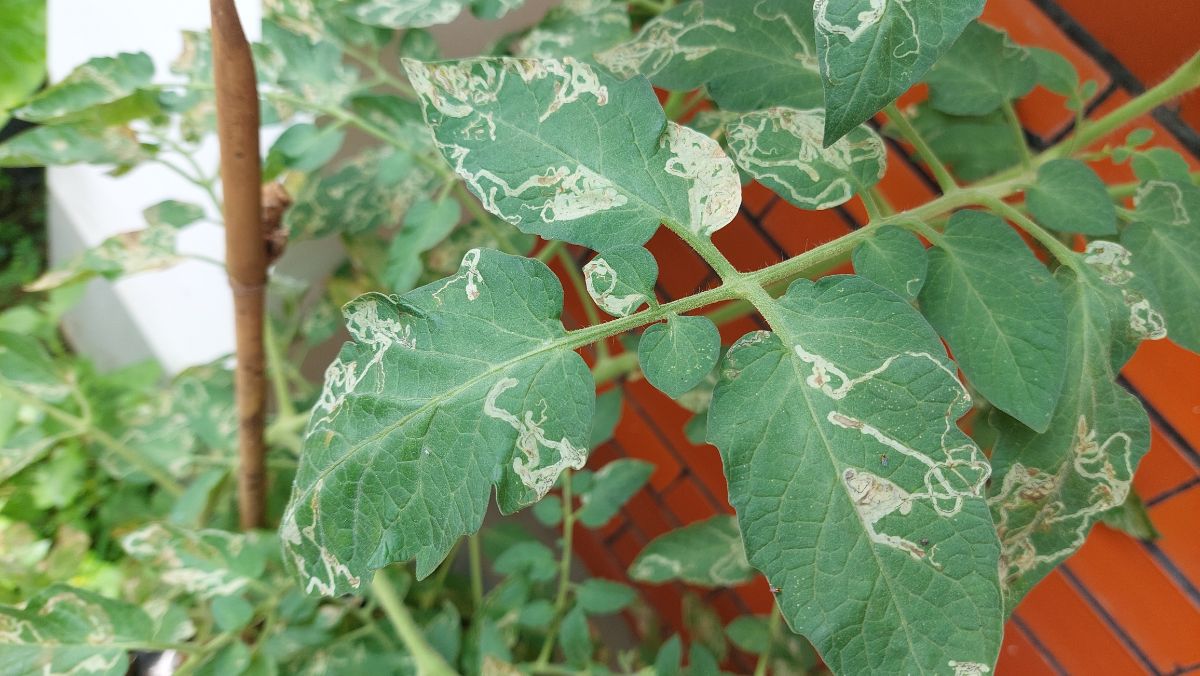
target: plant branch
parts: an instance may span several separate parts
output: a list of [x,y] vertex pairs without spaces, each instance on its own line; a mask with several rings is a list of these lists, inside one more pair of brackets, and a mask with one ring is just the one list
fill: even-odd
[[429,644],[424,634],[402,601],[388,576],[386,568],[376,571],[372,585],[372,590],[401,640],[412,656],[419,676],[451,676],[457,673],[446,662],[442,656]]
[[543,643],[535,664],[539,668],[548,664],[562,619],[567,610],[567,603],[570,586],[570,574],[573,546],[573,536],[576,514],[573,503],[572,474],[571,470],[565,470],[561,476],[562,485],[561,496],[563,515],[562,527],[563,535],[558,584],[555,601],[553,621]]
[[241,25],[233,0],[210,0],[214,75],[224,210],[227,274],[234,298],[237,363],[235,377],[235,391],[239,422],[238,437],[240,463],[238,489],[240,523],[244,530],[265,526],[265,502],[266,480],[264,439],[266,390],[263,339],[267,274],[267,248],[262,227],[259,100],[252,54]]
[[767,649],[760,656],[755,669],[754,676],[766,676],[768,668],[773,651],[781,629],[782,612],[773,606],[768,622],[767,632],[768,636],[768,642]]
[[482,611],[484,594],[481,547],[479,532],[467,536],[470,579],[473,606],[477,613]]
[[901,134],[915,149],[919,158],[929,167],[936,181],[943,192],[948,193],[955,191],[958,187],[956,181],[923,137],[900,110],[894,102],[885,107],[885,112],[892,123],[896,125]]

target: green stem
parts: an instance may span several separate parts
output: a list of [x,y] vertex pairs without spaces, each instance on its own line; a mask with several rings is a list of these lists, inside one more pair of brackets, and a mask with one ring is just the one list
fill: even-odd
[[1099,119],[1079,126],[1072,135],[1044,153],[1041,158],[1043,162],[1067,155],[1072,149],[1083,149],[1119,128],[1128,122],[1181,95],[1200,86],[1200,51],[1188,60],[1162,82]]
[[600,385],[637,370],[640,368],[637,352],[623,352],[623,353],[598,360],[592,370],[593,378],[596,384]]
[[534,668],[544,667],[548,664],[562,619],[567,610],[567,603],[570,586],[570,573],[573,545],[573,534],[576,514],[573,503],[572,474],[571,470],[565,470],[562,475],[562,484],[561,497],[563,513],[562,529],[563,535],[558,584],[554,607],[554,619],[543,643]]
[[958,189],[956,181],[923,137],[900,110],[896,104],[892,102],[885,109],[888,118],[898,129],[903,137],[914,146],[918,156],[930,169],[937,183],[944,193],[950,193]]
[[42,410],[46,414],[80,434],[89,437],[149,477],[163,489],[174,496],[181,495],[184,490],[183,486],[158,466],[104,431],[94,426],[91,418],[83,418],[73,415],[38,398],[31,396],[20,390],[5,384],[0,384],[0,391],[15,400]]
[[534,257],[534,258],[544,263],[550,260],[566,243],[561,240],[550,240]]
[[1013,135],[1015,142],[1021,153],[1022,164],[1027,170],[1033,166],[1033,157],[1028,146],[1025,135],[1024,129],[1016,112],[1011,101],[1007,101],[1001,106],[1004,114]]
[[264,342],[267,360],[268,375],[272,385],[276,401],[277,413],[279,417],[291,419],[296,416],[296,410],[290,394],[286,371],[287,364],[285,360],[283,348],[280,344],[272,322],[269,318],[264,322],[265,326]]
[[1054,236],[1017,209],[997,198],[990,198],[983,201],[985,205],[1014,223],[1045,247],[1060,263],[1074,270],[1080,270],[1079,256]]
[[418,676],[452,676],[456,673],[438,652],[430,646],[424,634],[398,595],[387,574],[386,569],[381,569],[376,572],[372,586],[373,591],[388,618],[416,664],[416,668]]
[[782,614],[778,609],[773,607],[768,622],[767,632],[768,634],[768,641],[767,650],[760,657],[756,665],[754,676],[766,676],[771,656],[781,629]]
[[478,532],[467,536],[470,574],[470,580],[473,606],[478,614],[482,610],[484,599],[484,591],[480,537]]

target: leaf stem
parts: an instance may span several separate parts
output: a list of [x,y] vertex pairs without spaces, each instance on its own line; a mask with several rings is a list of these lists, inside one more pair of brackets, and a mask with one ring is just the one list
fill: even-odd
[[268,374],[271,381],[276,402],[277,417],[290,419],[296,416],[296,410],[290,395],[286,372],[286,362],[284,358],[284,351],[271,321],[268,317],[265,321],[265,330],[264,341],[266,350]]
[[544,667],[548,664],[562,619],[567,610],[567,602],[570,585],[570,573],[573,544],[573,536],[576,514],[573,503],[572,472],[568,469],[561,474],[562,487],[561,496],[563,515],[562,528],[563,532],[561,557],[559,565],[559,576],[554,608],[554,618],[540,650],[535,665],[535,669]]
[[915,149],[919,158],[926,163],[943,193],[951,193],[958,189],[956,181],[923,137],[902,112],[894,102],[885,107],[885,111],[890,121],[897,127],[901,134]]
[[1080,269],[1079,256],[1054,236],[1017,209],[998,198],[988,198],[983,201],[986,206],[1014,223],[1045,247],[1060,263],[1076,271]]
[[451,676],[457,673],[446,662],[440,654],[430,646],[424,634],[399,596],[388,576],[386,568],[376,571],[372,585],[372,590],[403,643],[413,657],[419,676]]
[[467,537],[471,590],[473,606],[477,613],[481,612],[483,605],[484,593],[481,547],[479,532],[475,532]]
[[1073,149],[1084,149],[1130,121],[1179,96],[1200,86],[1200,52],[1197,52],[1162,82],[1124,104],[1103,117],[1077,127],[1074,133],[1042,154],[1042,162],[1067,155]]
[[782,614],[776,607],[772,606],[772,611],[769,617],[767,630],[768,638],[767,650],[761,654],[755,668],[754,676],[766,676],[769,664],[773,649],[774,650],[776,641],[781,629],[781,624]]

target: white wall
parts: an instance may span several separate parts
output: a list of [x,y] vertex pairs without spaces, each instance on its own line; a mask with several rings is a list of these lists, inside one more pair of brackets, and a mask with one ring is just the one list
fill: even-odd
[[[232,300],[222,268],[190,260],[167,270],[138,274],[112,282],[97,279],[89,285],[81,306],[68,315],[63,329],[76,348],[106,369],[154,357],[171,373],[227,355],[234,349]],[[209,24],[208,0],[48,0],[48,64],[50,79],[56,82],[88,58],[125,51],[146,51],[155,60],[160,79],[171,78],[168,66],[181,49],[180,30],[201,30]],[[202,191],[159,165],[146,165],[115,179],[99,168],[86,166],[52,168],[48,173],[50,207],[48,214],[52,265],[60,263],[111,235],[143,227],[142,209],[167,198],[191,201],[212,209]],[[535,23],[556,0],[528,0],[525,6],[497,22],[481,22],[466,14],[453,24],[433,30],[449,57],[477,54],[483,46],[510,31]],[[313,242],[291,247],[280,266],[286,273],[311,279],[324,275],[338,248],[333,242]],[[180,250],[223,260],[223,232],[217,225],[201,223],[186,229],[180,236]],[[249,39],[260,36],[261,0],[238,0],[237,4]],[[198,161],[207,170],[218,166],[215,142],[206,145]]]
[[[170,269],[131,276],[112,283],[98,279],[89,286],[82,304],[68,316],[64,329],[79,350],[91,356],[104,369],[151,357],[157,358],[170,373],[228,354],[233,347],[232,302],[223,270],[210,264],[190,260]],[[48,0],[48,66],[50,79],[55,82],[90,57],[126,51],[146,51],[155,60],[160,78],[170,78],[168,66],[181,50],[181,29],[203,30],[209,23],[208,0]],[[118,178],[107,176],[101,168],[88,166],[56,167],[48,171],[50,244],[52,263],[60,263],[111,235],[143,227],[142,209],[168,198],[192,201],[212,209],[201,190],[160,166],[147,165]],[[214,224],[197,224],[180,234],[180,250],[223,259],[223,232]],[[259,0],[239,0],[238,7],[251,40],[260,35],[261,10]],[[216,144],[207,145],[198,160],[206,170],[217,167]]]

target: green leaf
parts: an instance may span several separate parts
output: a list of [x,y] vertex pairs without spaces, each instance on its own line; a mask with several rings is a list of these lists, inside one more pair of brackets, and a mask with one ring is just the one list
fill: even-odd
[[531,58],[555,58],[572,57],[582,60],[591,60],[593,55],[628,39],[631,35],[630,20],[627,5],[609,0],[584,0],[553,7],[537,25],[515,45],[515,55]]
[[689,647],[689,656],[687,672],[688,676],[719,676],[720,672],[718,660],[712,653],[712,652],[703,645],[693,642]]
[[114,57],[97,57],[74,69],[66,78],[41,92],[14,114],[30,122],[44,123],[55,121],[68,121],[81,114],[91,113],[102,106],[114,104],[135,94],[138,89],[150,84],[154,74],[154,63],[146,53],[122,53]]
[[0,382],[5,386],[14,388],[30,396],[48,402],[58,402],[64,400],[70,393],[72,388],[41,342],[31,336],[8,332],[0,332]]
[[691,639],[693,646],[702,646],[720,663],[728,657],[728,643],[725,638],[722,621],[715,608],[690,591],[683,595],[681,607],[685,630]]
[[680,668],[682,656],[682,643],[679,635],[675,634],[659,648],[654,664],[654,673],[660,676],[676,676],[681,672]]
[[9,0],[0,12],[0,63],[6,64],[0,71],[0,127],[4,126],[8,119],[7,111],[24,100],[42,84],[45,74],[46,30],[46,0]]
[[280,525],[286,560],[308,591],[334,596],[360,588],[374,570],[394,561],[416,559],[417,578],[424,578],[442,561],[460,536],[479,530],[493,486],[501,513],[511,513],[544,497],[565,468],[582,468],[587,458],[586,442],[594,407],[594,380],[561,323],[562,289],[556,277],[543,263],[486,250],[470,250],[457,275],[398,296],[367,294],[346,305],[345,312],[352,337],[326,372],[325,386],[312,412],[291,500]]
[[769,651],[771,643],[767,618],[759,616],[752,616],[744,615],[736,618],[725,627],[725,634],[732,643],[741,650],[752,655],[761,655]]
[[753,579],[756,574],[747,561],[740,534],[734,516],[718,515],[663,534],[646,545],[629,568],[630,579],[657,584],[675,580],[702,587],[722,587],[738,585]]
[[813,8],[818,58],[824,91],[824,106],[827,110],[824,144],[829,145],[868,119],[918,81],[942,54],[946,52],[971,21],[980,15],[986,0],[965,0],[954,2],[939,0],[912,0],[904,2],[881,2],[877,0],[815,0]]
[[1133,254],[1133,268],[1138,275],[1150,280],[1159,292],[1162,310],[1173,341],[1194,352],[1200,352],[1200,188],[1188,182],[1172,180],[1153,180],[1142,184],[1134,198],[1136,220],[1121,232],[1121,243]]
[[407,210],[426,189],[433,177],[429,171],[416,163],[412,157],[404,153],[369,150],[323,175],[311,177],[297,194],[295,202],[285,213],[284,223],[293,237],[316,238],[340,232],[351,234],[370,232],[399,223]]
[[926,101],[916,107],[910,121],[930,146],[934,153],[961,179],[968,182],[982,179],[1002,170],[1017,165],[1021,160],[1021,150],[1003,113],[998,111],[985,116],[965,117],[946,115],[932,108]]
[[522,628],[543,629],[548,627],[555,617],[554,603],[546,599],[536,599],[520,609],[517,618],[517,622]]
[[142,561],[157,571],[159,580],[165,585],[205,598],[233,595],[256,583],[265,570],[266,556],[261,539],[254,534],[239,534],[213,529],[194,531],[164,523],[154,523],[124,535],[121,539],[121,547],[132,557]]
[[449,235],[461,219],[461,207],[457,201],[450,199],[436,201],[422,199],[411,206],[405,215],[401,231],[394,236],[389,248],[388,263],[383,278],[391,289],[398,292],[406,291],[414,287],[423,271],[420,255],[436,246]]
[[340,107],[344,101],[361,88],[357,70],[344,63],[342,50],[326,36],[314,37],[294,33],[268,21],[262,24],[263,44],[255,55],[260,74],[260,85],[271,83],[292,93],[310,103],[328,107]]
[[645,485],[654,470],[654,465],[645,461],[632,459],[620,459],[611,462],[595,473],[591,485],[580,497],[581,507],[578,513],[578,521],[587,528],[599,528],[613,518],[624,504]]
[[[1163,306],[1159,294],[1147,275],[1135,272],[1132,254],[1118,243],[1104,240],[1094,240],[1088,244],[1083,256],[1083,261],[1100,280],[1112,288],[1108,290],[1113,301],[1110,305],[1110,314],[1114,323],[1111,349],[1114,370],[1119,370],[1132,356],[1138,345],[1142,340],[1157,340],[1167,337],[1167,323],[1158,309]],[[1119,292],[1119,302],[1115,299]]]
[[895,226],[885,226],[876,231],[853,251],[852,260],[855,272],[909,301],[914,301],[925,283],[928,265],[928,254],[920,239],[906,230]]
[[996,216],[978,211],[961,211],[954,214],[935,248],[930,251],[928,278],[919,297],[922,312],[945,340],[972,386],[992,404],[1034,429],[1045,432],[1063,389],[1066,366],[1066,319],[1062,300],[1049,273],[1014,230]]
[[1119,530],[1137,539],[1149,542],[1159,539],[1161,535],[1155,526],[1145,504],[1136,491],[1131,489],[1122,504],[1103,514],[1101,518],[1104,524],[1114,529]]
[[955,424],[972,404],[934,330],[901,298],[861,277],[833,276],[815,282],[799,280],[765,312],[776,334],[757,330],[743,337],[728,351],[709,417],[710,440],[720,449],[748,558],[779,591],[777,601],[792,629],[810,638],[834,673],[866,673],[880,665],[898,673],[945,673],[949,663],[991,668],[1000,648],[1003,619],[997,572],[999,545],[982,491],[991,471],[984,454]]
[[812,25],[812,11],[806,4],[783,0],[696,0],[679,4],[646,23],[635,39],[596,55],[598,62],[624,80],[642,74],[656,86],[668,90],[689,90],[704,86],[715,102],[724,110],[746,111],[775,106],[815,108],[822,104]]
[[659,272],[657,263],[652,254],[641,246],[620,246],[604,252],[587,263],[583,268],[586,290],[598,307],[614,317],[623,317],[632,314],[648,302],[656,302],[654,288]]
[[1030,589],[1082,545],[1093,523],[1126,500],[1135,468],[1149,446],[1149,419],[1137,400],[1115,383],[1116,374],[1110,353],[1114,332],[1103,282],[1090,277],[1083,279],[1063,268],[1056,277],[1068,311],[1067,388],[1045,433],[1039,434],[1011,420],[998,420],[999,438],[991,457],[996,471],[989,490],[989,502],[1002,545],[1001,576],[1007,612],[1011,612]]
[[347,4],[346,13],[361,23],[385,28],[398,29],[415,27],[420,28],[449,23],[457,17],[468,0],[361,0]]
[[612,439],[615,428],[620,419],[623,403],[623,389],[619,386],[611,389],[597,397],[596,406],[589,443],[589,448],[596,448]]
[[32,167],[81,163],[100,164],[112,164],[124,167],[133,165],[151,156],[151,152],[140,144],[132,131],[126,127],[110,127],[99,129],[66,124],[36,127],[16,135],[0,144],[0,167]]
[[328,125],[322,128],[310,123],[301,123],[289,127],[274,143],[268,153],[265,163],[268,169],[268,176],[263,180],[270,180],[285,170],[311,172],[325,165],[339,150],[345,137],[345,131],[334,125]]
[[886,150],[881,139],[875,131],[864,125],[857,126],[826,149],[821,145],[825,114],[820,110],[799,110],[788,108],[772,108],[738,116],[727,122],[726,135],[736,164],[766,186],[798,207],[815,210],[827,209],[841,204],[874,185],[882,178],[886,167]]
[[154,630],[150,617],[136,606],[87,591],[62,585],[54,585],[32,597],[22,608],[0,605],[0,664],[4,665],[4,674],[25,675],[56,673],[95,676],[120,676],[128,671],[129,665],[126,651],[151,642]]
[[1063,96],[1072,97],[1078,96],[1079,84],[1078,75],[1073,64],[1060,54],[1051,50],[1035,47],[1025,47],[1037,70],[1037,82],[1050,91]]
[[741,188],[734,165],[714,140],[689,128],[667,122],[651,86],[641,77],[624,82],[577,60],[483,58],[433,64],[404,60],[405,68],[422,101],[426,119],[444,156],[488,210],[528,233],[575,243],[602,251],[621,245],[641,245],[664,223],[707,237],[734,219],[740,204]]
[[929,83],[930,102],[935,109],[951,115],[985,115],[1030,92],[1036,84],[1038,73],[1037,62],[1032,59],[1029,50],[1012,42],[1007,33],[976,22],[968,25],[951,49],[930,69],[925,79]]
[[1116,210],[1103,181],[1087,165],[1073,159],[1056,159],[1041,165],[1038,169],[1036,183],[1026,190],[1027,204],[1034,219],[1044,226],[1058,231],[1096,235],[1117,235]]
[[557,573],[558,567],[557,560],[553,552],[544,544],[534,541],[529,541],[515,544],[504,551],[493,563],[493,567],[497,573],[504,575],[525,575],[530,581],[543,582],[553,579]]
[[577,606],[566,614],[561,623],[558,642],[568,663],[574,666],[583,666],[587,664],[592,654],[593,648],[586,616],[581,606]]
[[213,618],[222,632],[236,632],[247,626],[254,616],[254,607],[240,596],[218,596],[212,600],[211,607]]
[[[542,525],[553,528],[558,526],[563,521],[562,505],[562,501],[560,497],[556,495],[549,495],[533,505],[531,509],[535,517]],[[599,399],[597,404],[599,408]]]
[[524,4],[525,0],[471,0],[471,7],[472,13],[480,19],[489,20],[493,20],[501,18],[511,11],[519,7]]
[[150,226],[144,229],[111,236],[95,247],[81,254],[64,266],[47,272],[25,287],[30,291],[47,291],[86,280],[97,275],[112,279],[127,275],[167,268],[179,262],[181,258],[176,252],[177,228],[170,224]]
[[711,320],[702,316],[683,316],[670,314],[665,323],[655,323],[645,330],[639,343],[638,352],[639,363],[646,378],[652,385],[672,398],[679,397],[700,383],[716,364],[720,355],[720,333]]
[[439,611],[423,625],[422,629],[430,645],[450,664],[457,664],[462,642],[462,619],[456,606],[445,598]]
[[168,199],[147,208],[142,212],[148,224],[152,227],[167,227],[179,229],[201,220],[205,217],[204,209],[199,205],[192,203]]
[[1143,181],[1149,181],[1157,179],[1170,180],[1186,183],[1192,183],[1190,173],[1191,169],[1186,160],[1177,152],[1171,149],[1163,147],[1152,147],[1134,154],[1130,162],[1136,176]]
[[579,605],[587,614],[598,615],[612,614],[622,610],[634,602],[637,596],[635,590],[627,585],[598,578],[591,578],[580,584],[575,591],[576,598]]

